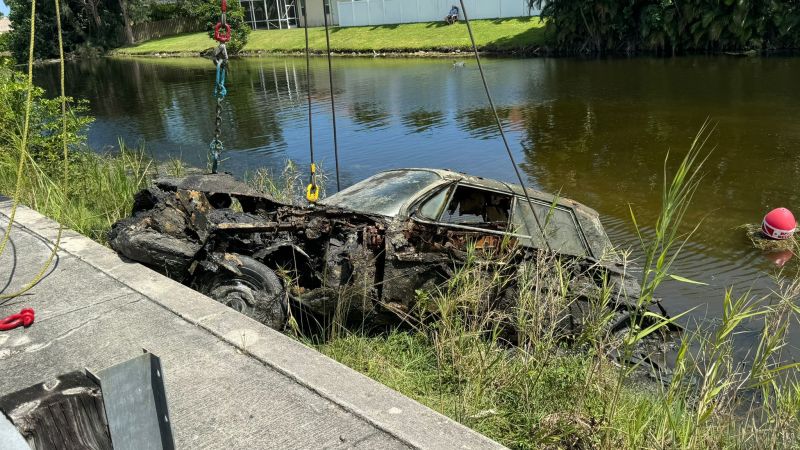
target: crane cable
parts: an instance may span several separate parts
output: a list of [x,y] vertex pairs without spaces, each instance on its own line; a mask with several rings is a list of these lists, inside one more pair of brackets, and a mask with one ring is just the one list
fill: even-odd
[[[328,68],[330,91],[331,108],[333,133],[334,152],[336,176],[337,191],[341,190],[339,162],[339,158],[337,132],[336,111],[335,104],[334,87],[331,52],[328,18],[327,10],[325,12],[325,5],[323,2],[323,11],[326,40],[326,44]],[[328,6],[330,9],[330,4],[328,1]]]
[[[63,161],[62,186],[63,197],[59,206],[58,221],[59,225],[55,242],[44,265],[31,281],[14,293],[0,294],[0,300],[8,300],[19,296],[30,290],[43,279],[56,257],[62,238],[64,227],[63,223],[64,205],[68,202],[69,198],[66,187],[68,182],[69,172],[67,134],[67,123],[65,85],[65,64],[60,7],[60,0],[54,0],[55,6],[59,50],[61,107],[62,117],[62,141]],[[22,184],[25,162],[30,156],[27,149],[32,105],[34,45],[36,8],[36,1],[31,1],[30,36],[27,81],[27,91],[24,115],[23,132],[21,142],[15,192],[12,201],[12,206],[7,227],[0,245],[0,255],[2,255],[9,241],[16,214],[22,195]]]
[[487,98],[493,114],[504,145],[506,151],[511,162],[529,207],[541,234],[545,245],[548,251],[552,250],[545,234],[544,230],[538,217],[512,152],[506,136],[502,122],[499,117],[491,94],[486,79],[472,29],[463,0],[459,0],[462,10],[469,35],[473,51]]
[[311,203],[315,203],[319,198],[320,189],[317,182],[316,171],[316,166],[314,154],[313,129],[312,116],[312,99],[310,79],[310,59],[307,8],[306,0],[302,0],[303,17],[305,34],[306,81],[308,114],[309,143],[310,155],[310,179],[306,191],[306,198]]

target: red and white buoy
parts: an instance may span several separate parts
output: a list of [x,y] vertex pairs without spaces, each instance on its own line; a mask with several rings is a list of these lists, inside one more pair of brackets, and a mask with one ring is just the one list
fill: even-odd
[[769,212],[764,218],[762,225],[762,231],[767,237],[778,240],[784,240],[790,238],[794,233],[797,226],[797,223],[791,211],[785,208],[778,208]]

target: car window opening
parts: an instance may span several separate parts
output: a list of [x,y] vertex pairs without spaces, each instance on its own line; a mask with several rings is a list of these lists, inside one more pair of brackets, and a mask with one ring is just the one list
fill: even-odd
[[424,219],[436,221],[440,215],[451,191],[451,187],[447,187],[442,189],[432,197],[425,201],[419,209],[417,215]]
[[[442,213],[441,222],[445,223],[463,225],[498,231],[504,231],[508,226],[513,196],[466,186],[458,185],[449,203]],[[438,196],[431,200],[436,200]]]
[[526,200],[518,197],[514,212],[513,223],[513,231],[527,237],[530,245],[539,248],[543,247],[542,231],[550,245],[551,249],[559,253],[574,255],[586,255],[587,252],[574,217],[571,211],[560,207],[534,202],[533,206],[543,230],[539,228],[536,221]]

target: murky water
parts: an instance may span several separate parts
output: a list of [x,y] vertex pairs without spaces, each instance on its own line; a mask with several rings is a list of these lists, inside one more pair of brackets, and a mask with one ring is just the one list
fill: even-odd
[[[695,319],[718,317],[725,287],[735,286],[735,293],[764,293],[773,287],[776,255],[766,256],[750,247],[738,225],[758,222],[768,209],[782,205],[800,211],[800,92],[798,88],[799,58],[696,57],[671,59],[587,60],[560,59],[486,60],[486,74],[516,155],[532,186],[579,200],[600,211],[612,241],[622,246],[636,246],[628,205],[636,212],[639,223],[653,223],[658,211],[664,159],[669,149],[671,162],[683,157],[702,122],[709,117],[718,125],[708,147],[715,148],[706,165],[707,175],[688,215],[689,224],[704,221],[675,267],[676,274],[709,284],[705,287],[667,281],[660,293],[672,311],[696,307]],[[343,185],[348,185],[382,169],[408,166],[449,168],[514,182],[514,175],[490,114],[475,63],[469,60],[459,69],[448,59],[337,59],[333,61]],[[205,167],[207,147],[213,132],[213,65],[204,59],[97,60],[71,63],[67,69],[68,95],[88,99],[96,121],[89,131],[90,143],[97,148],[115,146],[119,137],[132,144],[142,140],[157,157],[176,156]],[[222,132],[228,158],[223,169],[239,174],[263,165],[279,169],[288,157],[304,164],[309,161],[306,115],[305,60],[293,58],[232,60]],[[316,156],[330,172],[334,167],[327,63],[321,58],[312,61],[311,82]],[[39,69],[37,81],[51,90],[56,83],[56,66]],[[793,344],[800,347],[800,335],[794,335]]]

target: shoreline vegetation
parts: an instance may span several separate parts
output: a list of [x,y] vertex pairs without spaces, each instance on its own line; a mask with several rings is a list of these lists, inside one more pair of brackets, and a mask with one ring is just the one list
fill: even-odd
[[[539,8],[541,16],[472,20],[479,51],[489,54],[527,56],[546,55],[621,56],[650,55],[665,57],[690,54],[722,54],[747,56],[778,53],[793,53],[800,50],[800,4],[795,0],[774,0],[767,2],[688,0],[680,2],[652,0],[637,1],[601,0],[590,2],[583,0],[529,0],[529,8]],[[131,1],[131,15],[126,15],[124,3],[109,0],[97,2],[71,2],[63,23],[64,52],[75,57],[95,57],[108,54],[164,56],[202,55],[217,45],[212,40],[214,24],[219,20],[219,4],[210,0],[191,0],[144,7],[144,2]],[[449,26],[440,20],[431,22],[331,28],[332,52],[341,55],[395,56],[406,55],[431,56],[445,55],[472,50],[464,21]],[[229,4],[228,19],[233,35],[227,46],[230,55],[293,54],[304,51],[304,28],[251,31],[245,19],[245,10],[237,1]],[[0,38],[0,51],[9,50],[19,62],[27,56],[30,25],[29,0],[7,0],[11,6],[10,19],[16,25]],[[49,1],[37,0],[35,60],[47,60],[58,56],[56,49],[55,9]],[[190,20],[205,24],[206,31],[149,40],[125,46],[136,41],[130,26],[160,22],[166,20]],[[326,52],[324,28],[310,28],[310,49],[318,55]]]
[[[333,317],[318,334],[307,336],[291,323],[286,333],[340,362],[512,448],[687,448],[793,448],[800,440],[800,383],[797,366],[780,359],[789,329],[797,325],[800,276],[786,276],[775,293],[763,299],[729,291],[722,300],[724,313],[712,327],[687,331],[678,345],[674,371],[659,382],[644,381],[635,369],[610,355],[631,355],[638,342],[665,327],[668,321],[655,317],[655,325],[627,327],[623,334],[608,331],[616,316],[604,312],[614,299],[605,294],[590,302],[582,334],[565,339],[558,318],[575,303],[565,287],[570,281],[558,259],[548,259],[523,272],[514,314],[499,318],[482,307],[485,293],[504,281],[483,276],[478,259],[468,258],[469,263],[441,288],[418,293],[418,303],[430,306],[409,315],[408,326],[382,330],[345,324],[345,319]],[[180,176],[188,170],[179,160],[156,164],[143,149],[130,149],[121,143],[118,153],[99,155],[86,146],[85,127],[90,121],[80,103],[70,99],[66,137],[61,134],[60,99],[45,99],[42,90],[34,87],[30,138],[27,150],[21,147],[22,104],[29,90],[23,76],[5,68],[0,69],[0,194],[12,195],[19,187],[23,203],[102,243],[111,224],[130,213],[134,194],[159,174]],[[670,279],[670,267],[687,237],[677,231],[701,180],[706,132],[701,134],[689,154],[665,180],[661,214],[652,237],[641,243],[644,256],[641,297],[632,301],[648,302],[661,282]],[[253,185],[281,198],[293,198],[296,176],[290,163],[281,175],[259,170],[250,177]],[[748,366],[734,359],[734,336],[746,327],[760,330],[761,339]],[[61,156],[63,137],[70,148],[68,184],[61,183],[64,166]],[[502,321],[511,321],[517,331],[512,341],[500,333]],[[16,185],[18,160],[24,155],[25,169],[22,185]]]
[[[448,26],[441,22],[420,23],[343,28],[331,27],[330,32],[332,54],[340,55],[391,56],[396,55],[429,56],[458,54],[472,50],[466,26],[463,22]],[[545,33],[545,22],[538,17],[471,21],[479,51],[484,53],[530,55],[540,52],[546,44]],[[120,56],[203,56],[216,47],[216,43],[204,31],[156,39],[113,50],[109,54]],[[254,30],[249,35],[247,43],[236,56],[256,56],[268,54],[297,54],[305,52],[304,30],[300,28],[277,30]],[[313,54],[322,54],[326,52],[324,28],[309,28],[309,48]]]

